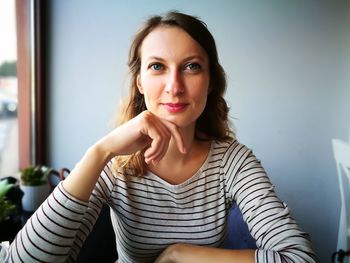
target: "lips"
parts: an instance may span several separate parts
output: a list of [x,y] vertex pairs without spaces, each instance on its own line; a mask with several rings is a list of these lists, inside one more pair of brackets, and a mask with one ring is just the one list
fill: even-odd
[[184,103],[164,103],[162,104],[169,112],[174,113],[180,112],[182,111],[186,108],[188,104]]

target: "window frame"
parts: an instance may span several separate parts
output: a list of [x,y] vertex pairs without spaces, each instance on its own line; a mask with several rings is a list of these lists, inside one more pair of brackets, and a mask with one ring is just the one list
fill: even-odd
[[45,44],[44,33],[44,1],[40,0],[16,0],[16,17],[17,39],[17,67],[18,89],[18,101],[19,157],[19,168],[21,169],[30,165],[44,164],[45,161],[44,156],[46,136],[44,127],[45,115],[45,101],[46,96],[43,83],[45,82],[44,75],[44,60],[43,62]]

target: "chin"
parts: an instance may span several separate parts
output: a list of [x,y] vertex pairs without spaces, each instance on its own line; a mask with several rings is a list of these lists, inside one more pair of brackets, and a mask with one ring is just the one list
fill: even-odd
[[195,125],[196,119],[191,118],[187,118],[183,116],[167,116],[162,118],[174,124],[178,127],[180,128],[184,128],[188,127],[192,125]]
[[152,113],[159,117],[159,118],[164,119],[174,124],[180,128],[185,128],[195,124],[196,120],[199,118],[200,114],[197,112],[191,111],[175,113],[171,113],[162,111],[152,111]]

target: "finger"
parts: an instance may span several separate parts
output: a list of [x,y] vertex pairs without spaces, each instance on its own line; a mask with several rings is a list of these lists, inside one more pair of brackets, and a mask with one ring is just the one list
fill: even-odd
[[160,122],[152,124],[152,126],[148,128],[148,136],[151,138],[152,142],[147,150],[146,150],[144,155],[146,159],[150,160],[161,159],[167,151],[171,135],[170,131],[165,127],[163,123]]
[[185,154],[186,152],[186,150],[183,139],[180,132],[178,127],[174,124],[168,121],[164,121],[163,123],[165,124],[171,133],[172,137],[173,137],[178,148],[181,153]]
[[146,150],[144,155],[145,157],[146,162],[148,163],[152,160],[153,160],[158,156],[159,156],[162,151],[163,147],[164,149],[164,144],[163,140],[159,137],[157,137],[152,139],[152,142],[147,150]]
[[167,131],[160,132],[160,135],[154,138],[151,144],[149,149],[145,152],[145,156],[146,160],[150,161],[151,160],[158,162],[161,160],[166,153],[168,148],[171,136],[170,132],[166,130]]
[[167,140],[163,140],[162,145],[159,149],[154,155],[150,156],[149,157],[149,158],[152,162],[154,165],[158,164],[160,160],[164,157],[168,150],[170,139],[165,139]]

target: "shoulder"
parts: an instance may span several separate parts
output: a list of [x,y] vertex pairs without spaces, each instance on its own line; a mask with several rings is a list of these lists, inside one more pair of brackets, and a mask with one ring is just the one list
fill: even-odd
[[217,141],[213,141],[212,150],[213,150],[213,154],[218,155],[222,155],[220,156],[224,159],[235,157],[233,158],[242,158],[242,156],[247,155],[252,151],[245,145],[241,143],[236,139],[231,139],[233,140]]
[[245,164],[252,155],[252,151],[245,145],[241,143],[236,139],[220,141],[213,141],[212,150],[212,157],[220,163],[221,170],[224,174],[228,174],[233,175],[240,171],[241,167]]

